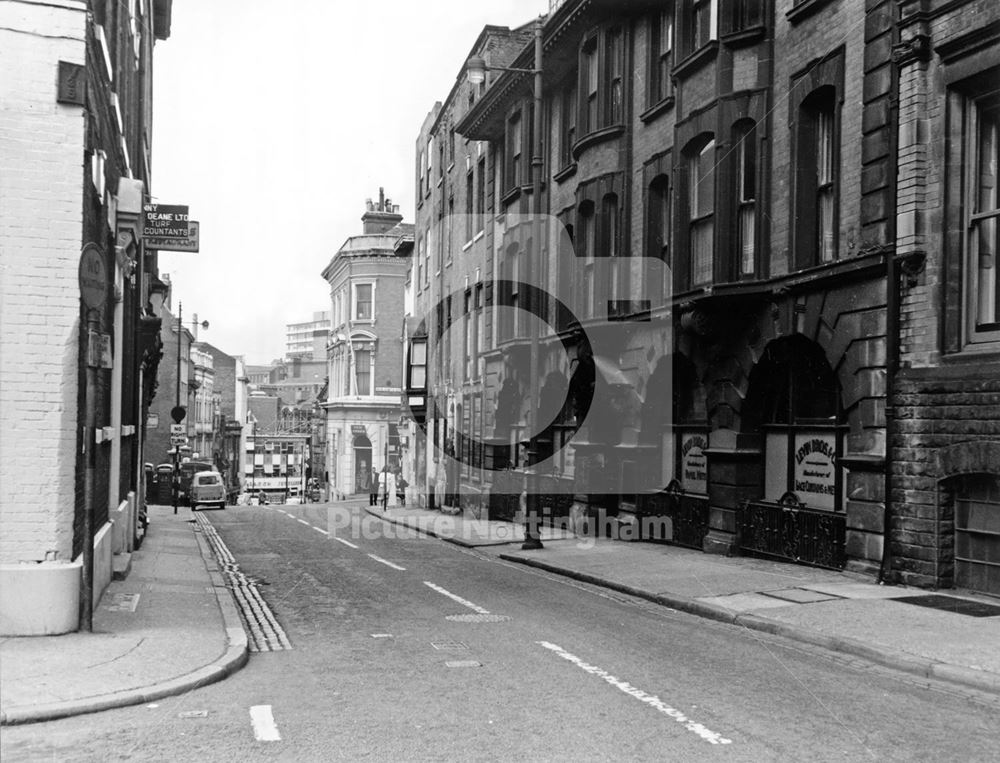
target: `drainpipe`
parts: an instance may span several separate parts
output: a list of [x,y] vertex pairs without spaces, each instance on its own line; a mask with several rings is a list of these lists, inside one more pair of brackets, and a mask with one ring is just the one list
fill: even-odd
[[884,505],[883,520],[883,548],[877,581],[884,584],[891,573],[892,562],[890,550],[890,526],[892,514],[892,441],[894,430],[894,411],[893,398],[896,374],[899,360],[899,289],[898,266],[894,250],[887,259],[887,310],[886,333],[886,390],[885,423]]

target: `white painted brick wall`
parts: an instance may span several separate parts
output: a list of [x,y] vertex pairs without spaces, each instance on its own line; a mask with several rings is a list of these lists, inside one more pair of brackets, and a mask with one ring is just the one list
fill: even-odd
[[19,0],[0,4],[0,132],[0,404],[0,563],[41,560],[51,551],[65,561],[71,556],[74,507],[75,440],[78,421],[77,398],[78,295],[77,272],[81,246],[83,194],[84,109],[56,103],[58,60],[84,64],[85,2],[74,0],[57,0],[47,3]]

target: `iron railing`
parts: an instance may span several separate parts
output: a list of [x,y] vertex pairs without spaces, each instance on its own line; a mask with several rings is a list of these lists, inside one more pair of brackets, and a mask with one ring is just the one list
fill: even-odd
[[[665,490],[651,494],[641,494],[636,497],[636,507],[641,539],[667,542],[681,546],[701,550],[708,531],[708,497],[693,496],[683,492],[678,482],[674,479]],[[672,530],[668,538],[663,531],[663,525],[654,521],[658,517],[670,517]]]
[[789,493],[776,503],[746,501],[738,512],[739,548],[744,553],[831,569],[842,569],[846,561],[846,515],[804,507],[793,494]]

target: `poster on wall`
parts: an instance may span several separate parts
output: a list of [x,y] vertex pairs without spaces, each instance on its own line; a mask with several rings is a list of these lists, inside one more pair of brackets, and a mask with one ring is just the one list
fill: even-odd
[[707,446],[707,439],[703,433],[684,433],[681,438],[681,482],[684,492],[702,495],[707,494],[707,459],[703,451]]
[[836,506],[836,437],[834,433],[814,432],[812,433],[797,433],[794,440],[793,481],[793,490],[801,501],[811,507],[833,510]]

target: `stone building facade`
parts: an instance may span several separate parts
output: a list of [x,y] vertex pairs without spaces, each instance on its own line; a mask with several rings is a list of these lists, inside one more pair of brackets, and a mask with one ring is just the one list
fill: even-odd
[[367,492],[373,467],[401,464],[399,432],[404,302],[404,284],[413,242],[412,226],[403,223],[397,207],[381,191],[378,202],[368,201],[362,219],[363,233],[348,237],[321,273],[331,287],[331,335],[327,353],[327,375],[326,398],[322,403],[326,416],[326,469],[329,473],[329,488],[337,497]]
[[894,53],[899,85],[899,195],[897,253],[900,263],[899,370],[895,380],[890,436],[892,451],[891,574],[904,583],[945,587],[957,586],[1000,594],[1000,303],[997,259],[1000,177],[1000,5],[983,1],[902,0],[899,4],[899,38]]
[[[876,574],[883,569],[887,470],[886,400],[893,321],[889,283],[896,268],[897,71],[891,55],[898,36],[896,4],[888,1],[673,2],[654,7],[579,1],[562,3],[543,20],[542,180],[540,201],[532,198],[532,77],[523,71],[497,73],[482,92],[464,98],[461,79],[445,104],[468,104],[454,122],[433,110],[418,139],[417,195],[431,206],[418,216],[413,278],[431,283],[439,269],[421,243],[422,224],[461,202],[461,183],[448,177],[428,183],[436,169],[420,151],[443,140],[485,153],[484,262],[464,258],[442,263],[441,287],[425,297],[415,288],[415,316],[428,324],[426,427],[440,461],[450,457],[471,474],[480,468],[482,500],[455,480],[470,501],[507,515],[530,466],[542,510],[627,536],[666,540],[718,553],[745,553]],[[449,379],[434,357],[447,350],[446,329],[465,313],[437,306],[461,284],[473,313],[481,285],[484,335],[479,351],[483,413],[477,432],[440,389]],[[482,35],[473,50],[491,63],[529,71],[534,63],[529,26],[512,58],[490,60]],[[537,372],[532,379],[526,306],[541,320]],[[532,213],[538,207],[544,215],[541,257],[536,252]],[[531,404],[545,411],[537,431],[528,432]],[[551,296],[533,305],[534,286]],[[467,351],[449,354],[465,364]]]

